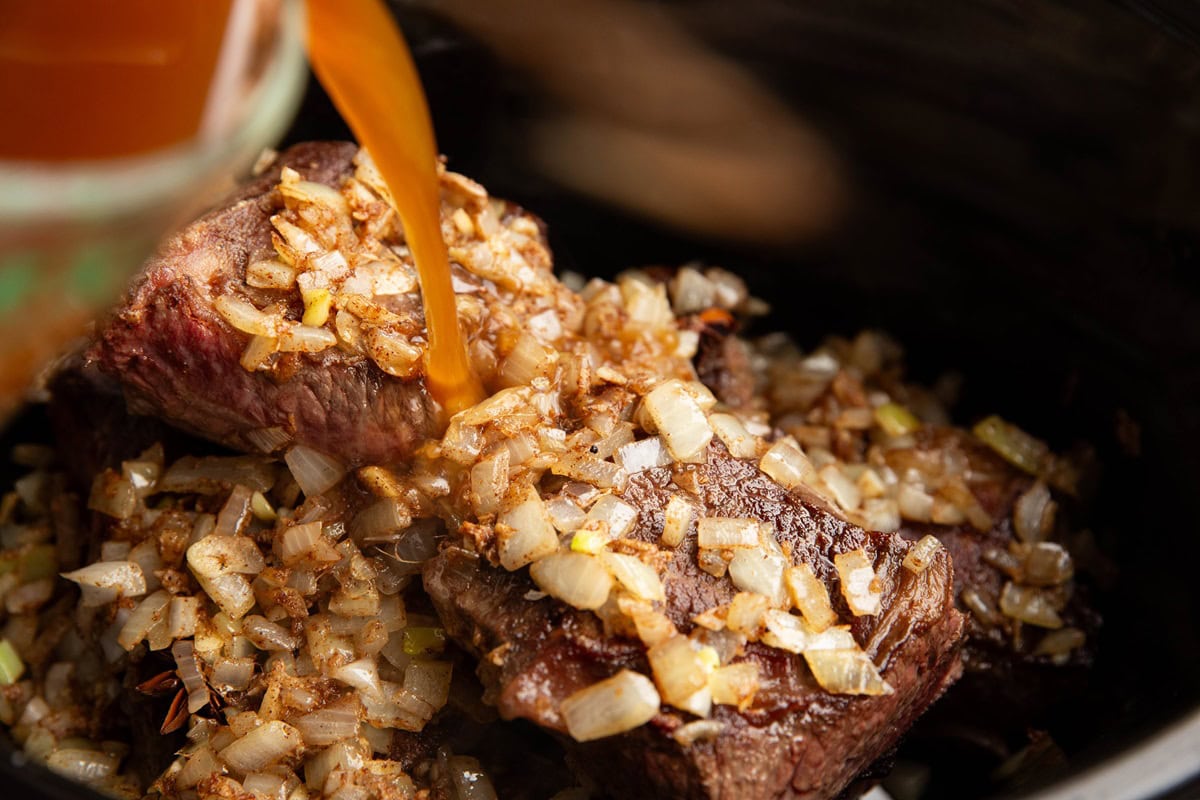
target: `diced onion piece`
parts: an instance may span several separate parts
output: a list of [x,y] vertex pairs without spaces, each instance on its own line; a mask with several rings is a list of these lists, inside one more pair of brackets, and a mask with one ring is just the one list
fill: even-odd
[[244,435],[247,440],[262,453],[271,453],[282,448],[291,442],[291,438],[284,429],[277,426],[260,428],[247,431]]
[[1022,565],[1022,583],[1035,586],[1058,586],[1070,580],[1074,574],[1073,562],[1069,553],[1059,544],[1048,542],[1040,542],[1035,544],[1025,546],[1025,553]]
[[689,267],[684,267],[678,270],[669,285],[672,303],[676,314],[682,315],[700,312],[714,305],[715,301],[715,285],[696,269]]
[[756,438],[747,431],[745,426],[737,416],[725,413],[714,413],[709,416],[709,421],[716,435],[725,445],[730,454],[736,458],[756,458],[758,454]]
[[313,496],[321,494],[339,483],[347,471],[342,463],[330,456],[303,445],[295,445],[285,455],[285,461],[293,476],[306,496]]
[[209,698],[207,686],[197,664],[194,652],[194,643],[189,640],[176,641],[172,646],[171,651],[176,663],[177,672],[188,694],[188,707],[189,713],[195,713],[208,704]]
[[177,460],[167,469],[156,488],[161,492],[216,494],[229,490],[236,485],[243,485],[254,491],[269,491],[276,482],[276,468],[269,460],[258,456],[195,457],[187,456]]
[[1065,658],[1070,652],[1083,646],[1086,641],[1086,634],[1077,628],[1067,627],[1047,632],[1034,650],[1034,655],[1046,655],[1055,658]]
[[823,582],[817,578],[811,566],[806,563],[788,568],[785,572],[785,583],[794,607],[799,610],[804,619],[815,632],[824,631],[836,622],[836,617],[827,588]]
[[874,419],[888,436],[899,436],[913,433],[921,427],[921,421],[902,405],[893,402],[889,402],[881,405],[874,410]]
[[199,576],[210,578],[230,573],[256,574],[262,571],[265,566],[265,561],[254,540],[246,536],[227,536],[214,533],[191,545],[187,551],[187,562],[190,569]]
[[534,563],[530,568],[530,574],[536,584],[542,591],[576,608],[594,611],[606,602],[613,583],[613,578],[602,562],[590,555],[573,552],[560,552],[548,556]]
[[697,513],[696,505],[680,494],[673,494],[669,499],[664,512],[664,524],[662,534],[662,542],[670,547],[677,547],[687,534]]
[[763,642],[773,647],[795,653],[799,653],[817,649],[836,649],[858,647],[847,626],[831,627],[821,632],[815,631],[800,617],[775,609],[767,611],[764,618],[767,631],[762,638]]
[[750,518],[707,517],[700,519],[697,523],[698,546],[702,549],[718,549],[748,547],[757,547],[759,543],[759,520]]
[[564,454],[550,467],[554,474],[567,476],[575,480],[584,482],[602,489],[622,489],[628,476],[619,465],[585,453],[569,452]]
[[899,507],[896,501],[891,498],[869,498],[864,501],[863,506],[856,515],[854,521],[866,530],[886,532],[893,532],[899,529],[901,521]]
[[279,541],[281,558],[285,566],[293,566],[306,559],[313,561],[330,563],[340,560],[340,555],[322,535],[322,522],[315,521],[286,528]]
[[376,699],[383,699],[383,694],[380,679],[378,674],[376,661],[368,658],[362,658],[339,667],[331,673],[331,677],[348,685]]
[[672,379],[661,384],[643,398],[642,408],[652,421],[658,433],[664,438],[667,448],[676,461],[691,461],[701,456],[713,435],[713,430],[699,405],[681,381]]
[[177,639],[190,637],[195,634],[199,616],[200,598],[192,596],[176,596],[171,598],[168,610],[167,623],[167,632],[170,638]]
[[252,587],[242,574],[231,573],[208,577],[193,573],[203,589],[213,601],[217,603],[228,616],[234,619],[240,619],[255,605],[255,599]]
[[730,603],[725,620],[725,624],[730,630],[744,634],[751,638],[757,638],[763,627],[765,615],[771,606],[771,600],[765,595],[743,591],[736,594]]
[[228,295],[221,295],[213,301],[214,308],[227,323],[237,330],[248,334],[269,337],[278,337],[288,323],[281,316],[263,312],[247,301]]
[[112,471],[106,471],[99,474],[93,482],[88,502],[88,508],[117,519],[127,519],[132,516],[138,505],[139,495],[131,482],[118,478]]
[[213,663],[212,676],[212,685],[219,691],[225,692],[246,690],[255,672],[255,658],[249,657],[239,657],[219,658]]
[[638,512],[637,508],[614,495],[606,494],[596,501],[587,514],[587,521],[602,521],[607,525],[610,537],[614,539],[624,536],[632,529],[638,517]]
[[6,638],[0,638],[0,685],[9,686],[16,682],[24,672],[25,666],[22,660],[10,641]]
[[841,582],[842,594],[853,613],[858,616],[879,614],[881,606],[883,587],[875,572],[873,564],[862,547],[852,551],[835,555],[834,560]]
[[653,468],[667,466],[672,463],[672,458],[666,447],[662,438],[658,436],[652,436],[641,440],[626,444],[617,449],[614,458],[615,462],[630,474],[638,473]]
[[626,669],[607,679],[574,693],[563,701],[560,710],[569,734],[577,741],[590,741],[632,730],[646,723],[659,712],[660,698],[651,680],[645,676]]
[[656,329],[670,325],[674,321],[667,295],[666,286],[661,283],[650,284],[636,278],[626,277],[620,279],[619,283],[624,307],[632,323]]
[[930,522],[932,517],[934,498],[919,487],[907,483],[900,486],[897,495],[897,500],[900,513],[904,519],[920,522]]
[[153,626],[165,622],[167,615],[167,607],[172,597],[164,590],[159,590],[146,597],[133,611],[127,619],[118,636],[117,641],[126,651],[130,651],[147,636]]
[[893,693],[893,689],[881,676],[877,668],[866,653],[856,648],[805,650],[804,656],[815,678],[822,688],[834,694],[879,696]]
[[558,538],[543,501],[534,487],[527,487],[521,495],[520,502],[500,515],[496,527],[500,564],[509,571],[513,571],[557,551],[559,546]]
[[759,469],[786,489],[792,489],[803,485],[815,476],[813,465],[796,444],[786,439],[781,439],[772,445],[760,460]]
[[580,529],[586,521],[586,513],[572,501],[561,497],[557,497],[545,504],[554,528],[561,533],[571,533]]
[[336,335],[328,329],[305,324],[292,324],[285,328],[280,334],[277,340],[278,349],[283,352],[296,352],[311,353],[320,352],[337,344]]
[[937,552],[942,548],[941,542],[934,535],[927,535],[911,546],[902,563],[903,567],[915,574],[921,574],[928,568]]
[[1059,614],[1045,594],[1037,588],[1020,586],[1008,581],[1003,589],[999,599],[1000,610],[1007,616],[1035,626],[1052,629],[1061,628],[1063,624]]
[[247,371],[253,372],[267,367],[272,357],[279,349],[279,341],[275,337],[257,336],[252,336],[239,360],[239,364]]
[[312,289],[301,289],[301,295],[305,309],[301,321],[304,326],[321,327],[327,322],[332,304],[332,293],[326,288],[314,288]]
[[1044,541],[1053,529],[1056,510],[1056,506],[1045,483],[1038,480],[1016,500],[1013,509],[1013,525],[1018,538],[1025,542],[1032,543]]
[[421,365],[422,350],[403,334],[381,327],[372,327],[367,330],[366,338],[369,352],[373,361],[383,370],[391,375],[402,378],[410,377]]
[[513,348],[503,360],[498,375],[500,382],[506,386],[519,386],[531,384],[535,378],[548,378],[552,376],[559,357],[557,351],[541,342],[534,336],[524,331],[518,338]]
[[258,615],[251,615],[244,619],[242,625],[242,634],[252,642],[257,649],[269,651],[289,651],[295,649],[298,645],[296,638],[290,631],[278,624]]
[[406,505],[396,498],[381,498],[360,512],[354,519],[352,525],[352,534],[354,541],[364,547],[369,544],[393,541],[398,538],[400,533],[408,528],[412,522],[412,517]]
[[619,610],[634,622],[638,637],[648,647],[653,646],[677,634],[676,626],[666,616],[652,607],[649,602],[634,599],[628,595],[622,595],[618,597]]
[[698,719],[687,723],[674,730],[670,736],[682,747],[689,747],[699,741],[708,741],[716,738],[725,727],[725,723],[716,720],[706,719]]
[[253,262],[246,267],[246,283],[250,286],[257,288],[283,290],[291,288],[295,284],[297,272],[295,268],[277,259],[266,259]]
[[760,548],[744,548],[735,553],[728,566],[729,576],[736,587],[741,591],[755,593],[766,597],[773,606],[782,606],[785,602],[784,571],[788,562],[781,554],[767,552]]
[[452,677],[452,663],[444,661],[428,661],[418,660],[409,664],[405,670],[403,684],[403,688],[435,710],[441,709],[448,701]]
[[862,503],[861,494],[854,482],[845,475],[839,466],[831,464],[822,468],[818,474],[840,507],[849,511],[857,509]]
[[881,498],[886,492],[887,486],[876,470],[867,466],[857,478],[855,484],[864,500],[869,499]]
[[470,474],[470,493],[469,498],[477,515],[481,516],[497,513],[509,485],[509,449],[501,448],[494,453],[480,460],[472,466]]
[[46,767],[71,780],[87,784],[98,782],[114,773],[120,761],[119,757],[113,754],[91,749],[62,747],[52,751],[46,758]]
[[68,573],[61,574],[63,577],[79,585],[82,592],[81,605],[85,607],[100,606],[115,600],[119,597],[136,597],[145,593],[147,588],[143,572],[138,564],[128,561],[115,561],[111,562],[98,562]]
[[272,720],[252,730],[220,751],[217,755],[236,772],[244,774],[258,771],[275,762],[298,751],[303,743],[301,734],[297,729],[279,720]]
[[709,685],[714,703],[722,705],[735,705],[741,710],[748,708],[759,688],[759,667],[756,662],[745,661],[718,668],[709,677]]
[[975,425],[973,433],[1008,462],[1030,474],[1036,475],[1045,468],[1051,455],[1049,448],[1045,443],[999,417],[994,415],[986,418]]
[[650,601],[665,602],[665,592],[661,579],[655,570],[635,556],[609,552],[602,552],[599,556],[601,561],[623,587],[638,598]]

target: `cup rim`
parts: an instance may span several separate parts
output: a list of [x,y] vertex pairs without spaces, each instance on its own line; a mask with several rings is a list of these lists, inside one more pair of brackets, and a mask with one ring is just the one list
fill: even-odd
[[259,150],[278,141],[290,123],[306,82],[307,64],[304,48],[304,12],[301,0],[282,0],[279,29],[274,43],[276,51],[243,103],[246,110],[232,123],[230,136],[194,137],[177,145],[147,154],[102,161],[36,163],[0,160],[0,218],[7,224],[42,222],[58,219],[100,222],[158,205],[179,191],[179,187],[207,177],[222,166],[253,158]]

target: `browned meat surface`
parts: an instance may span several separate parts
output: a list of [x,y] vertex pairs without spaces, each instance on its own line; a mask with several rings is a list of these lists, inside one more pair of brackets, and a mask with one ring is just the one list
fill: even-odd
[[[133,412],[157,416],[184,430],[244,451],[259,451],[247,433],[277,427],[293,440],[357,463],[386,460],[407,454],[419,438],[432,432],[434,408],[420,381],[392,378],[367,359],[337,347],[311,354],[289,353],[284,364],[271,371],[249,372],[238,363],[250,337],[232,328],[213,308],[213,299],[224,294],[244,295],[249,290],[242,281],[247,263],[273,257],[271,215],[283,206],[275,187],[284,165],[297,170],[304,179],[336,187],[351,171],[356,147],[348,143],[306,143],[287,150],[260,176],[236,192],[227,202],[172,237],[149,263],[112,319],[103,327],[89,356],[122,385]],[[296,302],[289,312],[298,317],[301,310]]]
[[[735,459],[714,443],[704,464],[685,466],[679,474],[658,467],[633,476],[623,496],[641,511],[632,539],[653,544],[669,492],[691,485],[707,516],[752,517],[771,521],[794,563],[807,563],[829,587],[840,619],[851,619],[854,637],[871,656],[895,692],[877,697],[834,696],[819,688],[801,657],[752,643],[736,658],[755,660],[766,680],[752,704],[744,711],[720,705],[713,714],[725,727],[715,739],[682,746],[670,735],[690,717],[665,708],[649,724],[626,734],[586,744],[568,743],[575,764],[612,797],[762,798],[834,796],[865,768],[893,746],[905,730],[959,675],[958,651],[964,620],[953,608],[951,564],[944,552],[919,576],[900,567],[908,546],[897,536],[864,532],[794,498],[747,462]],[[526,573],[506,573],[460,547],[450,547],[425,567],[425,585],[452,637],[480,657],[480,675],[503,718],[527,718],[553,731],[564,731],[558,705],[570,694],[625,667],[647,669],[641,642],[608,632],[598,617],[528,593],[534,588]],[[684,633],[693,629],[692,616],[731,598],[733,586],[698,569],[693,536],[668,557],[666,613]],[[886,588],[881,615],[852,617],[838,591],[833,555],[864,546]]]

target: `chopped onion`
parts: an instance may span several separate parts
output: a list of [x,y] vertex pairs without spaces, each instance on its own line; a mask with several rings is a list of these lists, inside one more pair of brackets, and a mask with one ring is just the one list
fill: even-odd
[[272,453],[284,447],[291,442],[291,438],[283,428],[274,426],[272,427],[260,428],[247,431],[243,437],[262,453]]
[[839,466],[831,464],[819,469],[819,476],[840,507],[849,511],[857,509],[862,503],[861,494],[854,482],[844,474]]
[[659,712],[660,698],[652,682],[645,676],[626,669],[607,679],[574,693],[563,701],[560,710],[569,734],[577,741],[589,741],[629,731],[646,723]]
[[334,548],[325,538],[322,533],[322,522],[316,521],[286,528],[279,541],[281,559],[285,565],[291,567],[306,559],[319,563],[332,563],[340,560],[340,556]]
[[638,518],[638,509],[614,495],[606,494],[596,501],[588,513],[586,519],[590,521],[603,521],[608,527],[609,535],[614,539],[622,537],[632,529]]
[[287,323],[280,315],[263,312],[247,301],[230,295],[221,295],[213,301],[214,308],[227,323],[237,330],[248,334],[269,337],[277,337],[282,331]]
[[741,710],[748,708],[759,688],[759,667],[756,662],[744,661],[716,669],[709,677],[709,685],[714,703],[724,705],[735,705]]
[[785,601],[785,593],[783,576],[787,561],[782,555],[767,552],[760,548],[742,548],[735,553],[728,566],[729,576],[736,587],[741,591],[755,593],[766,597],[772,605],[781,606]]
[[299,644],[295,637],[287,630],[278,624],[258,615],[246,616],[242,623],[242,632],[259,650],[280,651],[289,651],[295,649]]
[[817,682],[829,693],[839,694],[877,696],[891,694],[895,690],[882,678],[868,654],[856,648],[805,650],[804,656]]
[[24,672],[25,666],[22,660],[10,641],[6,638],[0,638],[0,685],[9,686],[16,682]]
[[452,676],[452,666],[450,662],[440,661],[415,660],[405,668],[403,689],[436,710],[442,708],[448,702]]
[[118,478],[113,471],[104,471],[93,482],[88,502],[88,508],[120,520],[129,519],[137,508],[139,497],[134,487],[129,481]]
[[1052,629],[1062,628],[1063,623],[1054,606],[1042,591],[1036,588],[1020,586],[1008,581],[1000,594],[1000,610],[1007,616],[1035,626]]
[[499,448],[495,452],[479,461],[470,470],[470,500],[477,516],[482,516],[497,513],[509,485],[509,473],[510,457],[508,448]]
[[582,452],[571,451],[561,455],[551,467],[551,471],[557,475],[561,475],[590,484],[601,489],[623,489],[628,476],[619,465]]
[[297,729],[279,720],[272,720],[254,729],[220,751],[217,755],[236,772],[244,774],[258,771],[278,760],[294,753],[302,747],[302,737]]
[[46,766],[71,780],[83,783],[95,783],[113,774],[118,766],[120,760],[117,756],[97,750],[65,747],[51,751],[46,760]]
[[662,534],[662,542],[670,547],[677,547],[688,533],[693,520],[697,515],[697,508],[693,503],[680,494],[673,494],[669,499],[664,512],[664,524]]
[[295,479],[307,497],[321,494],[340,482],[347,470],[339,461],[314,449],[301,445],[295,445],[285,455],[285,461]]
[[725,727],[725,723],[716,720],[704,719],[697,719],[681,726],[671,733],[672,737],[681,747],[689,747],[699,741],[708,741],[716,738]]
[[552,376],[559,356],[557,351],[541,342],[533,335],[523,331],[512,349],[504,359],[498,373],[499,381],[505,386],[519,386],[531,384],[535,378],[548,378]]
[[905,482],[900,487],[897,494],[897,502],[901,516],[905,519],[918,522],[931,522],[934,503],[934,498],[919,487]]
[[200,672],[195,658],[193,642],[188,640],[176,641],[172,646],[171,651],[176,663],[177,673],[183,683],[188,695],[188,712],[194,714],[208,704],[209,700],[207,686]]
[[454,795],[453,800],[497,800],[497,795],[489,777],[483,769],[478,760],[464,756],[453,756],[445,760],[445,765],[454,789]]
[[284,290],[290,288],[295,284],[296,276],[295,268],[277,259],[268,259],[253,262],[247,266],[245,280],[248,285],[257,288]]
[[79,585],[82,592],[81,605],[85,607],[95,607],[111,602],[120,597],[138,597],[146,592],[146,581],[139,565],[129,561],[114,561],[112,562],[98,562],[68,573],[63,573],[62,577]]
[[248,687],[255,671],[256,659],[252,657],[241,657],[239,658],[219,658],[214,662],[212,672],[212,685],[219,691],[242,691]]
[[781,439],[772,445],[760,460],[759,469],[786,489],[792,489],[804,485],[816,475],[813,465],[797,445],[787,439]]
[[661,384],[643,398],[642,408],[652,421],[656,430],[663,438],[673,458],[678,461],[690,461],[699,458],[707,447],[713,435],[713,430],[699,405],[682,382],[672,379]]
[[795,653],[818,649],[856,648],[856,643],[847,626],[831,627],[821,632],[815,631],[800,617],[775,609],[767,610],[764,618],[767,631],[762,638],[763,642],[773,647]]
[[547,512],[555,529],[561,533],[571,533],[579,529],[587,519],[586,513],[574,502],[563,497],[557,497],[546,503]]
[[658,467],[669,466],[672,462],[672,458],[666,447],[662,438],[658,436],[652,436],[641,440],[626,444],[617,449],[614,458],[615,462],[630,475]]
[[910,547],[902,563],[903,567],[915,574],[921,574],[927,569],[938,551],[942,549],[941,543],[934,535],[926,535]]
[[1074,570],[1071,556],[1061,545],[1049,542],[1040,542],[1035,544],[1023,546],[1024,556],[1022,566],[1022,583],[1041,587],[1057,586],[1067,582],[1073,577]]
[[602,563],[624,588],[635,596],[643,600],[665,602],[665,592],[661,579],[655,570],[635,556],[609,552],[603,552],[599,556]]
[[715,304],[715,285],[697,270],[686,266],[679,269],[669,284],[672,302],[676,314],[683,315],[701,312]]
[[276,481],[276,467],[263,457],[252,456],[198,457],[185,456],[177,460],[166,471],[155,488],[160,492],[214,494],[231,489],[235,485],[241,484],[255,491],[268,492]]
[[698,646],[686,636],[677,635],[648,649],[647,655],[654,677],[655,683],[664,702],[680,708],[700,690],[707,687],[711,668],[700,655]]
[[239,619],[247,613],[255,604],[254,594],[249,582],[241,574],[231,573],[208,577],[193,573],[200,585],[209,596],[230,618]]
[[214,533],[193,544],[187,550],[187,562],[189,567],[196,575],[206,578],[212,578],[229,573],[256,574],[262,571],[266,564],[261,552],[253,540],[245,536],[225,536]]
[[913,433],[921,427],[921,423],[919,419],[903,406],[893,402],[888,402],[881,405],[874,410],[874,419],[888,436],[894,437]]
[[709,421],[715,433],[725,445],[730,454],[736,458],[756,458],[758,454],[758,443],[755,437],[749,433],[739,417],[721,412],[709,415]]
[[151,628],[158,624],[165,622],[167,615],[167,607],[172,597],[164,590],[159,590],[146,597],[133,611],[122,628],[118,636],[117,641],[126,651],[130,651],[147,636]]
[[899,529],[901,520],[898,503],[894,499],[888,498],[869,498],[864,501],[862,509],[855,515],[854,521],[866,530],[886,532],[893,532]]
[[548,594],[576,608],[594,611],[606,602],[614,580],[603,563],[591,555],[573,552],[560,552],[548,556],[530,566],[530,574],[537,586]]
[[[291,324],[282,330],[278,336],[277,343],[278,350],[282,352],[292,352],[313,353],[320,352],[337,344],[337,337],[331,330],[311,324]],[[309,318],[306,310],[305,319]]]
[[167,635],[174,640],[193,636],[196,630],[201,602],[199,597],[189,596],[176,596],[171,598],[168,610],[167,623]]
[[857,616],[878,614],[881,607],[883,587],[875,572],[873,564],[862,547],[852,551],[835,555],[834,560],[840,578],[842,594],[853,613]]
[[556,552],[559,546],[558,538],[544,504],[535,488],[527,487],[521,494],[518,503],[500,515],[496,528],[500,561],[503,567],[510,571],[516,570],[539,559]]
[[353,520],[351,533],[355,542],[363,546],[396,540],[402,532],[411,525],[412,517],[406,505],[396,498],[382,498],[361,511]]
[[1086,640],[1086,634],[1077,628],[1067,627],[1047,632],[1034,650],[1034,655],[1046,655],[1055,658],[1065,658],[1071,651],[1082,647]]
[[1013,523],[1016,534],[1021,541],[1032,543],[1044,541],[1053,529],[1056,512],[1056,506],[1045,483],[1039,480],[1017,499],[1013,508]]
[[759,520],[750,518],[708,517],[700,519],[697,523],[697,538],[699,549],[715,549],[757,547],[759,543]]
[[765,614],[771,606],[771,600],[765,595],[743,591],[735,595],[729,605],[725,620],[725,624],[730,630],[744,634],[751,638],[756,638],[760,635],[764,622]]
[[353,687],[363,693],[382,700],[383,694],[376,662],[372,659],[363,658],[341,666],[332,672],[331,677]]
[[975,435],[1008,462],[1030,474],[1037,475],[1045,468],[1050,457],[1050,450],[1045,443],[999,417],[993,415],[977,423],[972,430]]
[[619,595],[618,600],[618,608],[634,622],[638,637],[647,646],[653,646],[677,634],[675,626],[666,616],[652,607],[649,602],[634,599],[628,595]]

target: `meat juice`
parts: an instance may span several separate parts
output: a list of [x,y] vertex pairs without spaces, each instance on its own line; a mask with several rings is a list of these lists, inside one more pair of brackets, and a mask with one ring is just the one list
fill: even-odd
[[53,161],[105,159],[144,153],[177,144],[193,136],[201,126],[232,0],[5,0],[0,6],[0,105],[8,121],[0,127],[0,159]]
[[440,199],[435,138],[424,94],[413,61],[389,12],[380,0],[309,0],[308,47],[315,72],[361,144],[368,149],[387,184],[403,224],[405,236],[417,266],[422,292],[429,343],[426,360],[426,381],[430,392],[450,415],[481,400],[483,391],[469,364],[458,322],[447,252],[440,225]]

